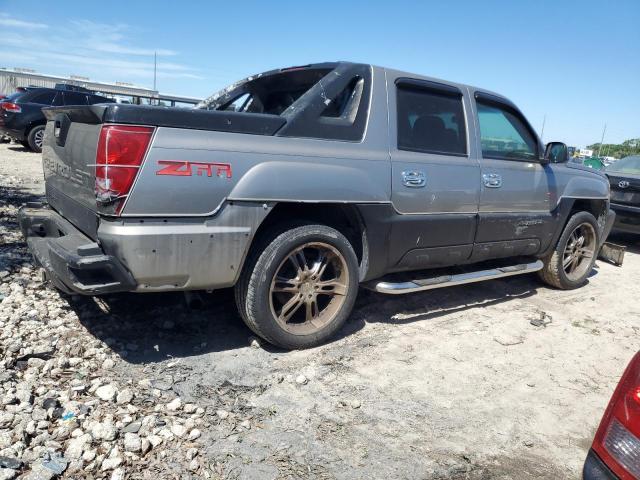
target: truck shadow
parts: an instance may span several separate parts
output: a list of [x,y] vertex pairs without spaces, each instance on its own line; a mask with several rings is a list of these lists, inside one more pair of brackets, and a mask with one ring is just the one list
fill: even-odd
[[[207,294],[203,293],[197,297],[201,301],[198,308],[188,307],[182,293],[117,294],[98,298],[75,296],[69,297],[69,304],[89,332],[109,345],[111,349],[128,362],[136,364],[160,362],[172,358],[199,356],[209,353],[233,351],[249,347],[254,334],[245,326],[237,313],[232,290],[226,289]],[[432,321],[460,312],[478,310],[518,298],[528,298],[536,295],[539,288],[545,288],[534,274],[398,296],[385,295],[361,289],[352,315],[340,332],[329,342],[329,346],[356,333],[370,323],[406,324],[423,321]],[[639,245],[625,238],[625,244],[631,253],[640,253]],[[284,351],[260,341],[263,350],[273,353]],[[597,275],[597,266],[589,278]]]
[[[172,358],[187,357],[240,349],[249,347],[253,334],[244,324],[237,313],[232,289],[201,295],[202,302],[199,308],[190,308],[181,293],[143,294],[118,294],[99,298],[75,296],[69,297],[69,304],[89,333],[102,340],[116,353],[128,362],[136,364],[160,362]],[[360,289],[355,309],[346,324],[328,344],[332,344],[361,330],[369,323],[403,324],[420,321],[430,321],[462,311],[476,309],[534,295],[539,284],[533,277],[495,281],[488,285],[479,284],[411,294],[412,299],[409,303],[406,296],[391,296]],[[261,341],[262,349],[272,353],[284,351]]]
[[127,293],[96,297],[69,296],[69,305],[74,310],[83,326],[93,335],[106,343],[116,353],[130,363],[151,363],[163,361],[169,358],[184,357],[237,349],[249,346],[252,333],[244,324],[236,312],[232,290],[222,290],[209,294],[202,294],[198,307],[189,307],[182,293],[153,293],[143,294]]

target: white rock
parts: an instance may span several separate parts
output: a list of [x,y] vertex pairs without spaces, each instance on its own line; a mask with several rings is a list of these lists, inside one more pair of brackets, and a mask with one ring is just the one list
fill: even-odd
[[13,413],[7,412],[0,412],[0,428],[4,429],[8,428],[12,425],[14,417]]
[[295,380],[297,384],[304,385],[309,382],[306,376],[301,374],[302,375],[297,376]]
[[16,477],[18,473],[16,470],[5,468],[0,468],[0,480],[12,480]]
[[113,384],[106,384],[108,385],[103,385],[99,387],[95,390],[95,394],[103,401],[112,401],[115,399],[118,392],[116,386]]
[[216,415],[221,419],[225,419],[229,416],[229,412],[228,412],[224,410],[217,410]]
[[82,458],[85,462],[89,462],[93,461],[96,457],[96,450],[87,450],[83,453]]
[[199,429],[195,428],[189,432],[188,439],[192,441],[196,440],[197,439],[201,436],[201,433]]
[[72,439],[68,442],[67,447],[64,454],[65,458],[70,459],[78,459],[82,457],[84,451],[88,446],[92,438],[90,434],[85,434],[78,437]]
[[178,424],[174,424],[171,428],[171,432],[177,437],[180,438],[184,437],[187,432],[187,429],[182,425]]
[[102,368],[106,370],[110,370],[111,369],[115,366],[115,362],[112,359],[108,358],[104,360],[104,361],[102,364]]
[[117,435],[117,429],[112,423],[108,422],[102,423],[96,423],[91,430],[91,434],[95,440],[102,440],[111,441],[115,439]]
[[147,453],[147,452],[151,450],[152,446],[151,442],[147,439],[146,438],[141,440],[141,452],[143,455]]
[[137,452],[141,451],[142,447],[142,443],[140,438],[137,434],[133,433],[125,433],[124,438],[124,445],[125,451],[133,452]]
[[149,435],[147,438],[148,440],[154,448],[162,444],[163,440],[159,435]]
[[197,411],[197,407],[196,405],[191,403],[186,403],[188,404],[185,404],[183,409],[185,413],[190,414],[191,414]]
[[198,455],[198,449],[194,448],[190,448],[187,450],[186,457],[188,460],[192,460],[194,458]]
[[125,472],[124,468],[116,468],[112,473],[110,480],[124,480],[125,478]]
[[133,399],[134,398],[134,394],[131,389],[125,388],[118,393],[117,396],[116,402],[119,404],[126,404],[130,403]]
[[101,469],[102,471],[111,470],[115,469],[121,465],[123,460],[119,457],[115,457],[111,458],[108,458],[102,461]]
[[182,402],[180,398],[178,397],[166,405],[166,409],[169,411],[176,411],[180,410],[182,406]]

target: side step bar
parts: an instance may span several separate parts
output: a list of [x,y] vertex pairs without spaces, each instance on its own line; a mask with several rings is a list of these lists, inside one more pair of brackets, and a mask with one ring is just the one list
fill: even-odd
[[531,263],[518,264],[514,265],[484,270],[420,279],[397,283],[384,281],[374,282],[369,283],[366,287],[381,293],[392,294],[402,294],[477,282],[540,271],[543,267],[543,262],[539,260]]

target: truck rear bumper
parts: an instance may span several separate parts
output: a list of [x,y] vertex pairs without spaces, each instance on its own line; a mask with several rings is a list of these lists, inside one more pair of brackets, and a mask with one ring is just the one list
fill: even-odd
[[18,217],[21,229],[36,263],[44,269],[47,277],[56,287],[65,292],[94,295],[135,290],[137,285],[133,277],[115,257],[105,254],[99,246],[56,212],[41,205],[28,205],[19,210]]

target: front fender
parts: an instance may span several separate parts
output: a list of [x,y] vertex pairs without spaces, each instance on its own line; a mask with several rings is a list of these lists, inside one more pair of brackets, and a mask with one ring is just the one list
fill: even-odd
[[609,185],[606,178],[593,174],[589,175],[571,175],[559,196],[558,203],[564,198],[569,199],[609,200]]

